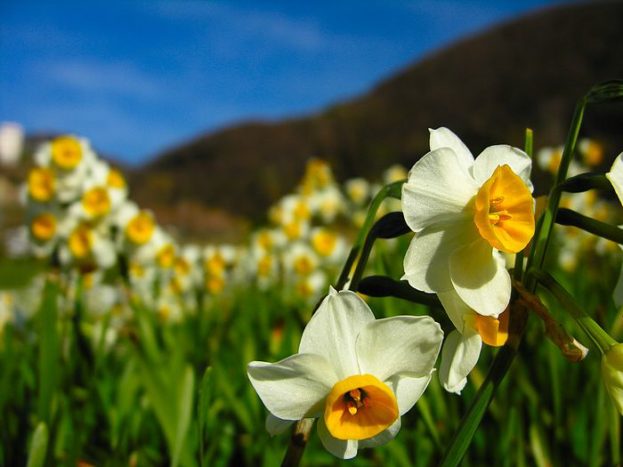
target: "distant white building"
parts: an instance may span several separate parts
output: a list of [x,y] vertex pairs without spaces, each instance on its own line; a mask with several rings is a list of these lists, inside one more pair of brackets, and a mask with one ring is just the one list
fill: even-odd
[[24,131],[21,125],[11,122],[4,122],[0,124],[0,166],[13,166],[17,164],[22,154],[24,139]]

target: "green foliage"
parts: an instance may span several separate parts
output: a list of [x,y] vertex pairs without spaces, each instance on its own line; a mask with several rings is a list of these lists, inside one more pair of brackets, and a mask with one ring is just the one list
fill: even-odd
[[[287,433],[271,438],[264,429],[266,411],[246,378],[246,362],[253,360],[276,361],[296,352],[302,329],[310,311],[305,306],[285,301],[276,290],[240,289],[195,312],[178,324],[164,323],[151,310],[136,305],[131,323],[119,331],[117,343],[111,348],[87,333],[89,327],[75,319],[76,305],[58,301],[59,286],[52,280],[46,286],[40,310],[31,321],[5,327],[0,346],[0,411],[4,417],[0,429],[0,465],[74,465],[79,460],[99,465],[178,465],[182,466],[275,465],[281,461],[289,439]],[[605,465],[620,459],[619,420],[600,380],[598,352],[592,351],[581,365],[564,360],[555,346],[544,340],[540,323],[530,320],[520,352],[476,432],[462,465],[558,465],[564,462],[581,465]],[[486,349],[461,397],[445,393],[435,376],[414,410],[403,418],[403,426],[396,440],[379,448],[363,451],[348,466],[426,466],[440,462],[493,357],[501,351]],[[572,276],[556,273],[561,283],[579,299],[578,305],[595,313],[596,319],[618,339],[615,329],[623,314],[613,306],[610,297],[613,284],[601,278],[613,277],[618,264],[607,265],[610,276],[602,269],[587,266]],[[426,307],[391,298],[370,298],[370,304],[378,317],[427,312]],[[301,465],[316,466],[347,465],[326,453],[314,432]],[[548,296],[543,297],[551,311],[578,339],[590,344],[562,308]],[[90,364],[85,353],[78,350],[81,335],[94,355]],[[396,278],[399,265],[388,264],[387,273]],[[387,261],[377,257],[375,267]],[[80,312],[88,318],[88,308]]]

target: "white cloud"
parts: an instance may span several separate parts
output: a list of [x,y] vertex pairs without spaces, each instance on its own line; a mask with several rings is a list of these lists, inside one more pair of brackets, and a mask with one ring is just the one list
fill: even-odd
[[232,5],[212,2],[158,2],[153,4],[155,13],[169,19],[211,21],[216,25],[222,24],[234,32],[232,36],[237,37],[242,43],[250,40],[271,42],[276,44],[280,47],[306,51],[316,51],[325,47],[330,43],[330,39],[314,20],[293,18],[279,12],[244,8]]
[[90,60],[57,60],[35,65],[38,76],[46,76],[51,82],[73,91],[92,93],[109,94],[149,99],[157,96],[163,91],[163,86],[151,73],[145,72],[129,62],[108,62],[89,59]]

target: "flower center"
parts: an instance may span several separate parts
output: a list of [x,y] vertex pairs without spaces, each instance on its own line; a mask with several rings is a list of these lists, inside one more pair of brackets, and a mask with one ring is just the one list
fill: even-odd
[[374,376],[366,374],[351,376],[335,384],[325,401],[324,421],[330,434],[335,438],[343,440],[358,440],[370,438],[382,432],[395,422],[399,415],[397,400],[391,388]]
[[55,235],[56,231],[56,219],[52,214],[48,213],[43,213],[34,218],[31,224],[31,232],[34,238],[40,241],[48,241]]
[[303,276],[309,275],[313,271],[314,263],[310,257],[306,256],[298,256],[294,261],[294,269],[297,274]]
[[134,217],[128,224],[126,228],[126,233],[129,239],[134,243],[140,245],[147,243],[151,238],[154,231],[155,227],[152,217],[147,213],[141,212]]
[[107,178],[107,186],[118,189],[123,189],[127,186],[124,178],[120,171],[110,167]]
[[54,195],[55,182],[53,172],[46,168],[33,168],[28,175],[28,190],[31,197],[35,200],[41,202],[48,202]]
[[481,236],[494,248],[509,253],[516,253],[524,249],[533,236],[535,228],[533,201],[530,191],[521,178],[507,165],[497,167],[493,174],[480,188],[475,198],[475,208],[474,221]]
[[110,211],[111,205],[110,199],[107,190],[102,187],[95,187],[85,192],[82,201],[83,207],[87,214],[94,217],[97,217],[105,215]]
[[69,238],[68,245],[70,250],[74,257],[79,259],[84,258],[90,253],[92,244],[92,234],[90,229],[86,225],[82,225],[73,230]]
[[56,138],[52,143],[52,159],[55,164],[62,169],[71,170],[75,168],[80,162],[82,158],[82,150],[78,140],[69,136]]
[[173,265],[175,258],[175,249],[174,245],[169,243],[164,246],[158,251],[157,256],[157,261],[160,267],[164,269],[168,269]]
[[322,256],[329,257],[335,249],[337,242],[337,236],[332,232],[324,230],[319,230],[312,238],[312,244],[316,252]]

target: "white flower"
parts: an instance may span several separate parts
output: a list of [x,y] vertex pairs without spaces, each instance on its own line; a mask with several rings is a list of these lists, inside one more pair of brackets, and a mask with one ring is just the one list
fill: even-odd
[[366,179],[362,178],[354,178],[345,182],[344,187],[345,191],[350,199],[355,205],[360,206],[364,206],[367,202],[370,197],[371,188],[369,183]]
[[443,345],[439,373],[439,377],[444,387],[447,391],[459,394],[466,384],[468,375],[477,363],[483,343],[491,346],[498,347],[504,344],[507,338],[509,312],[505,312],[497,318],[481,315],[472,310],[463,302],[454,290],[439,293],[438,296],[456,330],[451,332],[446,338]]
[[[622,205],[623,205],[623,153],[621,153],[615,160],[610,170],[606,175],[606,176],[611,183]],[[620,307],[623,302],[623,267],[622,269],[619,278],[615,287],[614,296],[615,304]],[[622,249],[623,246],[619,245]],[[623,229],[623,226],[619,227]]]
[[[276,363],[252,362],[248,365],[248,375],[256,391],[271,414],[279,419],[293,421],[308,417],[319,417],[318,434],[325,448],[338,457],[353,458],[360,447],[371,447],[386,443],[395,437],[400,427],[400,416],[412,408],[429,383],[438,354],[443,334],[438,324],[429,317],[402,316],[377,320],[365,302],[352,291],[337,292],[332,288],[306,327],[302,335],[298,353]],[[268,423],[268,428],[277,430],[283,423]]]
[[324,262],[334,264],[343,261],[348,251],[345,240],[335,231],[326,227],[314,227],[310,233],[310,243],[314,250]]
[[313,193],[309,198],[313,213],[319,215],[324,224],[333,222],[337,216],[345,211],[346,205],[344,197],[338,188],[333,185],[331,185]]
[[610,171],[606,175],[613,187],[621,203],[623,204],[623,152],[615,159]]
[[63,203],[73,201],[80,196],[88,173],[96,159],[96,155],[92,150],[88,140],[71,136],[61,136],[41,146],[35,154],[34,159],[38,166],[49,168],[55,173],[56,197]]
[[515,253],[524,249],[534,234],[534,202],[531,195],[532,185],[529,179],[531,160],[523,151],[504,145],[487,147],[475,161],[472,154],[456,135],[445,127],[430,132],[430,151],[414,165],[402,190],[402,207],[406,222],[416,234],[411,242],[404,261],[405,276],[411,286],[423,291],[436,293],[455,290],[463,301],[478,313],[489,316],[498,316],[506,307],[510,301],[511,283],[501,252]]

